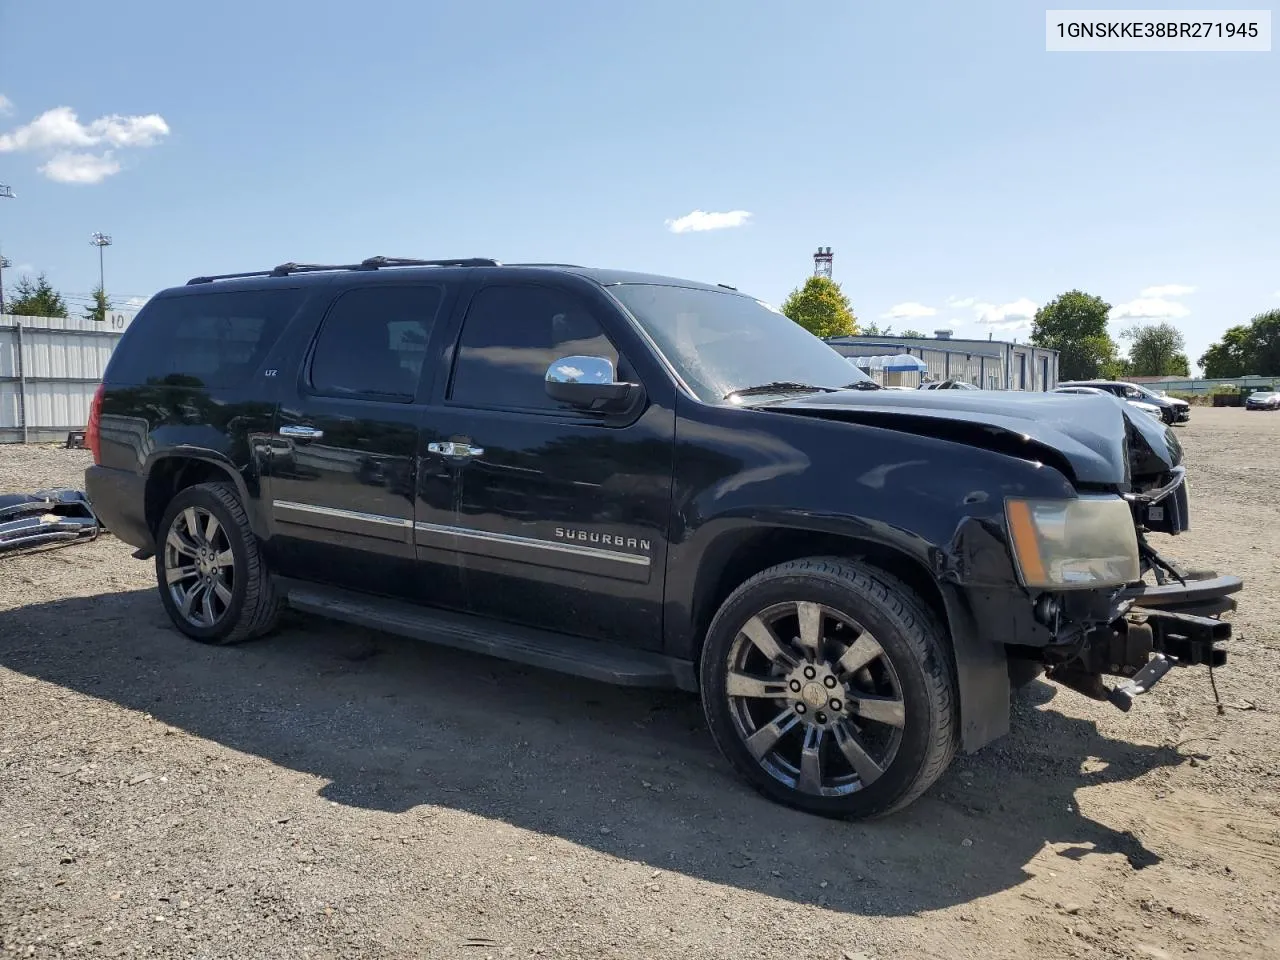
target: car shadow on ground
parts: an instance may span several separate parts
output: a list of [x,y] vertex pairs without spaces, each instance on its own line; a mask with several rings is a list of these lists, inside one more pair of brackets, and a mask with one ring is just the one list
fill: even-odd
[[1159,861],[1138,838],[1080,815],[1074,795],[1082,787],[1130,779],[1185,760],[1174,748],[1130,744],[1100,736],[1093,724],[1034,706],[1057,689],[1038,681],[1015,698],[1015,733],[972,757],[961,756],[933,791],[897,816],[866,823],[833,822],[773,805],[740,783],[712,747],[697,701],[687,694],[614,688],[319,620],[291,616],[277,635],[238,647],[210,648],[188,641],[171,628],[153,589],[34,604],[0,613],[0,667],[143,712],[204,739],[328,781],[320,796],[343,804],[408,816],[420,804],[451,808],[575,842],[613,856],[782,899],[871,916],[903,915],[965,903],[1015,886],[1028,878],[1028,864],[1052,842],[1047,858],[1122,855],[1135,870]]

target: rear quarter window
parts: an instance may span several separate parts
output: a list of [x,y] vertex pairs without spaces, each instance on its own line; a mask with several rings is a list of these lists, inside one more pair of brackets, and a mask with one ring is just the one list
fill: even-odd
[[240,291],[214,291],[153,299],[138,315],[114,351],[103,378],[108,384],[129,385],[179,381],[185,385],[218,388],[239,386],[252,376],[304,300],[304,291],[295,287]]

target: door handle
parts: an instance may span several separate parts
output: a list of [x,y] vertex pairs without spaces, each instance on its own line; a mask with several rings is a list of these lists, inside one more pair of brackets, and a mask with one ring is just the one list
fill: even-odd
[[427,445],[429,452],[451,457],[475,457],[482,456],[485,451],[480,447],[474,447],[467,443],[450,441],[444,442],[432,442]]
[[278,432],[281,436],[291,438],[313,440],[323,438],[323,431],[314,427],[303,425],[284,425],[279,428]]

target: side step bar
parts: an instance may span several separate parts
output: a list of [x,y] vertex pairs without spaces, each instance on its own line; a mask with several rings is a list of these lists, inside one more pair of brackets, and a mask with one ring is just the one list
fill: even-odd
[[697,683],[692,664],[654,653],[412,604],[403,601],[360,594],[331,587],[280,578],[277,583],[289,606],[299,611],[439,645],[501,658],[506,660],[620,686],[697,690]]

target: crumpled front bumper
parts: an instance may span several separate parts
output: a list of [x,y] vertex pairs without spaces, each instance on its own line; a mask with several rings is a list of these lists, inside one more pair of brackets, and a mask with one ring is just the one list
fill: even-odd
[[102,532],[102,526],[85,494],[77,489],[40,490],[29,494],[0,495],[0,552],[43,545],[57,542],[96,538]]

